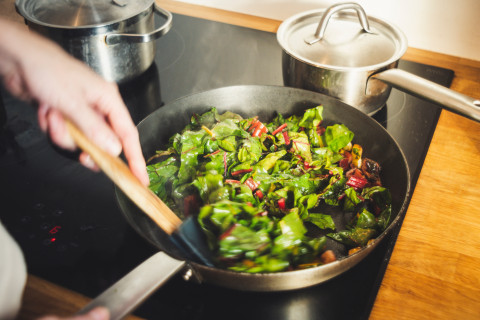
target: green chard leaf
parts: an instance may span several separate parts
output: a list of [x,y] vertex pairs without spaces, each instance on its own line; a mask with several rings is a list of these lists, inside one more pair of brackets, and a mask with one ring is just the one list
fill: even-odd
[[234,224],[228,232],[228,233],[223,236],[219,242],[219,252],[224,258],[237,257],[243,255],[248,255],[252,258],[258,255],[261,251],[266,249],[270,243],[270,238],[268,233],[263,229],[256,231],[239,224]]
[[214,174],[208,173],[203,176],[198,176],[192,183],[198,190],[199,194],[205,204],[209,202],[209,195],[213,192],[223,187],[223,175],[219,174]]
[[176,159],[172,157],[165,160],[165,161],[147,166],[147,172],[149,177],[150,183],[149,188],[158,196],[165,201],[168,199],[168,191],[176,177],[176,175],[179,169]]
[[276,161],[280,159],[284,156],[285,156],[287,152],[285,150],[281,150],[281,151],[270,153],[264,158],[258,162],[257,163],[254,167],[254,170],[261,173],[261,172],[268,173],[275,165]]
[[240,148],[237,156],[239,161],[242,162],[251,161],[258,162],[262,155],[262,145],[259,139],[256,139],[250,136],[243,140],[243,143]]
[[345,125],[341,124],[335,124],[327,127],[325,132],[323,136],[324,136],[325,142],[329,149],[335,152],[337,152],[341,149],[348,145],[353,139],[354,135]]
[[377,225],[379,230],[382,231],[383,231],[389,226],[391,217],[392,209],[391,205],[388,205],[380,214],[378,218],[377,219]]
[[345,176],[337,177],[339,176],[333,176],[330,178],[330,182],[329,184],[325,189],[321,196],[325,201],[328,204],[334,206],[338,206],[340,203],[340,197],[343,192],[344,192],[346,183],[347,180]]
[[391,203],[392,199],[391,200],[391,195],[388,189],[379,186],[375,186],[375,187],[368,188],[364,188],[362,192],[362,196],[363,198],[368,200],[372,200],[375,204],[380,210],[383,210],[388,207]]
[[222,139],[217,139],[218,145],[221,149],[226,150],[224,151],[232,152],[236,151],[237,145],[235,136],[229,136]]
[[303,132],[289,132],[289,136],[291,141],[292,149],[294,153],[300,156],[308,163],[312,162],[312,156],[310,148],[310,143],[308,137],[305,132],[301,131]]
[[301,127],[308,128],[316,128],[322,122],[323,118],[322,113],[323,115],[323,106],[317,106],[317,107],[306,110],[301,120],[300,120],[298,125]]
[[359,214],[358,212],[357,221],[355,226],[356,228],[369,229],[374,229],[377,227],[377,223],[376,219],[374,215],[364,208]]
[[327,229],[335,230],[336,228],[335,224],[331,216],[329,215],[324,214],[320,213],[310,213],[306,219],[305,220],[315,225],[322,230]]
[[205,137],[205,133],[202,129],[198,131],[187,131],[182,134],[180,141],[181,145],[180,160],[180,167],[178,175],[179,183],[181,184],[187,182],[192,181],[196,173],[196,169],[195,169],[198,164],[198,156],[204,152],[203,145],[203,138]]
[[329,237],[350,247],[363,247],[367,245],[368,241],[374,237],[378,232],[374,229],[355,228],[350,230],[345,230],[334,233],[328,234]]
[[344,211],[348,212],[352,212],[355,211],[356,206],[361,203],[363,202],[358,196],[357,191],[356,193],[355,189],[350,187],[345,190]]
[[199,115],[200,114],[193,114],[191,118],[190,123],[191,124],[186,127],[186,130],[198,130],[203,126],[210,128],[217,122],[218,113],[217,109],[213,107],[208,111]]

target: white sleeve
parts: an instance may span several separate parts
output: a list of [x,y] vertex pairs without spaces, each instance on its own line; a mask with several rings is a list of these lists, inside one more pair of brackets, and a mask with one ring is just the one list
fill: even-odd
[[23,292],[27,276],[26,267],[23,255],[18,245],[12,237],[8,233],[0,221],[0,320],[9,320],[15,318],[20,308],[22,299]]

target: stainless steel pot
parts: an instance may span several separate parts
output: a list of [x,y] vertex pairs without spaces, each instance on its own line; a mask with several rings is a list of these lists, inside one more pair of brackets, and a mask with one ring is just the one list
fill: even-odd
[[366,15],[362,7],[355,3],[340,3],[332,6],[326,10],[314,10],[298,14],[287,19],[280,25],[277,34],[277,39],[283,50],[282,64],[284,84],[288,86],[306,89],[323,93],[339,99],[370,115],[376,112],[385,105],[391,90],[391,86],[439,104],[450,110],[480,122],[480,101],[461,94],[409,73],[396,69],[399,60],[407,49],[407,40],[403,33],[395,26],[380,19]]
[[[109,81],[122,82],[142,73],[152,64],[155,56],[155,41],[170,30],[172,23],[172,17],[171,13],[158,7],[153,0],[114,0],[110,1],[92,0],[88,1],[76,0],[16,0],[16,10],[25,18],[25,22],[31,30],[35,31],[55,41],[73,56],[83,61],[99,74]],[[155,30],[155,12],[166,19],[162,25]]]

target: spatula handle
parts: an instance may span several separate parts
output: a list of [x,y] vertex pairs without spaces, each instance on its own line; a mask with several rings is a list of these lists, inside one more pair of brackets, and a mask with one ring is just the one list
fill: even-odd
[[69,132],[76,144],[91,157],[98,166],[126,195],[155,222],[161,228],[168,234],[172,234],[182,222],[163,202],[160,198],[156,196],[153,192],[142,184],[131,172],[126,164],[119,158],[111,155],[96,145],[85,136],[83,132],[78,129],[72,122],[66,120],[66,125]]

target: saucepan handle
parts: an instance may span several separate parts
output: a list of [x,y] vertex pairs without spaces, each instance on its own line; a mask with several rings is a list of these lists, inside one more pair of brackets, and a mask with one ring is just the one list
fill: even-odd
[[96,307],[103,306],[107,308],[110,312],[110,320],[121,319],[127,315],[154,292],[170,278],[185,267],[185,261],[176,260],[163,252],[159,252],[149,258],[101,294],[82,309],[76,314],[84,314]]
[[376,73],[371,77],[380,80],[400,90],[421,98],[425,99],[440,105],[446,109],[476,121],[480,121],[480,99],[476,99],[462,94],[430,81],[405,71],[395,68]]
[[108,45],[112,45],[122,43],[141,43],[150,42],[155,40],[159,38],[165,34],[171,29],[173,16],[170,12],[161,8],[156,4],[154,4],[154,9],[156,13],[167,19],[164,24],[157,29],[149,33],[141,34],[133,34],[115,33],[107,34],[105,37],[105,41]]

